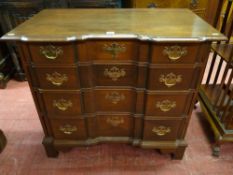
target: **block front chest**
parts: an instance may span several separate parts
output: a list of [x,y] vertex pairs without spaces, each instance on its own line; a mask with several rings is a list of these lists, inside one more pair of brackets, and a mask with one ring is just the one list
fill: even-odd
[[58,150],[68,146],[85,145],[90,145],[102,142],[121,142],[128,143],[145,148],[152,148],[173,153],[175,158],[182,158],[186,145],[184,138],[190,115],[194,104],[197,86],[200,81],[209,47],[207,43],[187,43],[182,42],[168,43],[145,42],[132,39],[101,39],[97,40],[92,40],[69,42],[36,42],[20,43],[21,53],[23,57],[25,68],[34,98],[46,135],[44,141],[48,156],[56,156]]
[[225,36],[209,25],[188,9],[107,9],[85,9],[75,10],[55,9],[53,10],[44,10],[13,30],[3,36],[0,40],[14,41],[18,44],[22,60],[44,132],[45,136],[43,142],[48,157],[54,157],[58,156],[59,151],[77,146],[86,146],[109,142],[125,143],[144,148],[158,149],[163,153],[171,153],[175,159],[182,159],[187,144],[184,139],[197,93],[197,88],[201,81],[207,60],[211,42],[226,40]]

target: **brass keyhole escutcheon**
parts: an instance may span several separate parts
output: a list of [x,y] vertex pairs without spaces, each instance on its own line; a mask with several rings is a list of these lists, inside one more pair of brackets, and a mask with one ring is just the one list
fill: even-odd
[[124,123],[124,119],[121,117],[115,116],[111,116],[113,117],[108,117],[106,121],[106,122],[115,127],[119,126],[119,125]]
[[114,59],[119,55],[117,54],[122,53],[126,51],[126,48],[124,44],[120,44],[115,42],[114,43],[108,44],[104,44],[103,49],[105,51],[111,54],[113,59]]
[[123,69],[121,69],[115,66],[113,66],[113,67],[109,69],[107,68],[105,69],[104,74],[104,75],[109,77],[110,78],[114,81],[117,81],[120,77],[124,77],[126,74],[125,70]]
[[110,92],[105,95],[105,99],[106,99],[110,100],[112,104],[117,104],[121,101],[125,100],[125,98],[124,94],[118,93],[120,92],[112,91],[114,92]]

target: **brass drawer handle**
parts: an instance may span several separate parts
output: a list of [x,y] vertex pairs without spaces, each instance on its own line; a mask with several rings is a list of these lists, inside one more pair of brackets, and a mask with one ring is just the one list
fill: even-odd
[[62,55],[63,53],[63,51],[61,47],[56,47],[52,45],[47,45],[49,46],[41,46],[40,49],[40,54],[41,54],[46,58],[50,60],[54,60],[60,56],[58,55]]
[[124,123],[124,119],[121,117],[113,116],[115,117],[111,117],[107,118],[106,122],[115,127],[119,126],[119,125]]
[[104,75],[110,77],[113,81],[117,81],[119,79],[117,78],[123,77],[127,74],[126,73],[124,69],[120,69],[114,66],[115,67],[113,67],[109,69],[106,68],[104,72]]
[[53,72],[55,73],[49,74],[47,72],[46,76],[46,80],[51,82],[53,85],[57,86],[61,86],[64,82],[68,81],[68,78],[66,74],[61,74],[57,72]]
[[53,106],[57,108],[62,111],[66,111],[70,106],[71,108],[73,104],[72,103],[70,100],[60,99],[58,100],[54,100],[53,102]]
[[165,47],[163,51],[163,54],[168,56],[169,59],[173,61],[175,61],[179,59],[183,56],[187,55],[188,52],[186,47],[174,46],[170,46],[172,47]]
[[181,82],[182,80],[182,75],[175,75],[174,73],[170,73],[166,75],[162,74],[159,79],[160,82],[164,83],[167,87],[171,87],[176,85],[176,84]]
[[76,126],[72,126],[68,124],[67,124],[63,126],[60,126],[59,130],[63,132],[65,134],[70,135],[74,132],[77,131],[77,127]]
[[124,94],[120,94],[120,93],[115,91],[113,92],[108,93],[105,95],[105,99],[111,100],[110,101],[114,104],[120,103],[119,102],[124,100],[125,98]]
[[119,53],[127,51],[126,50],[126,48],[124,44],[120,44],[113,42],[115,43],[108,44],[104,44],[103,49],[105,51],[111,54],[113,56],[111,57],[115,59]]
[[157,127],[153,127],[152,132],[159,136],[163,136],[171,132],[171,128],[169,127],[163,126],[159,126]]
[[168,100],[164,100],[160,102],[159,100],[156,104],[156,107],[160,109],[161,111],[166,112],[167,112],[176,107],[176,103],[177,102]]

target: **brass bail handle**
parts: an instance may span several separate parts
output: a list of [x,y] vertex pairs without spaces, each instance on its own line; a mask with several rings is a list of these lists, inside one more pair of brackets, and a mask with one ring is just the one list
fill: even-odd
[[60,86],[63,85],[64,82],[68,81],[68,78],[66,74],[61,74],[57,72],[55,72],[51,74],[47,73],[46,76],[46,80],[50,82],[54,85],[56,86]]
[[182,82],[182,75],[175,75],[175,74],[171,72],[172,73],[170,73],[166,75],[162,74],[162,76],[161,74],[159,80],[162,84],[163,82],[167,87],[171,88],[170,87],[174,86],[178,83]]
[[60,54],[61,56],[63,53],[63,51],[61,47],[56,47],[52,45],[47,45],[49,46],[41,46],[40,49],[40,53],[46,58],[50,60],[54,60],[58,58]]
[[54,100],[53,102],[53,106],[57,108],[61,111],[66,111],[68,108],[73,106],[72,102],[70,100],[60,99],[58,100]]
[[188,52],[186,47],[176,46],[172,46],[170,47],[165,47],[163,51],[163,54],[168,56],[168,57],[171,61],[175,61],[186,55],[187,55]]
[[65,134],[67,135],[71,135],[73,132],[77,131],[77,127],[76,126],[72,126],[72,125],[67,124],[63,126],[60,126],[59,130]]
[[169,127],[163,126],[159,126],[157,127],[153,127],[152,132],[159,136],[163,136],[171,132],[171,128]]

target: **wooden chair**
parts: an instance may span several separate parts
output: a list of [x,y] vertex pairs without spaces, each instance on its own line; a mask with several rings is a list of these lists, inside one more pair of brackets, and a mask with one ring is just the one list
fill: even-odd
[[220,31],[226,35],[229,38],[228,41],[219,43],[212,44],[213,55],[210,61],[210,67],[206,70],[207,76],[203,83],[199,88],[198,95],[198,99],[200,103],[202,109],[214,133],[215,137],[215,143],[213,146],[213,156],[219,156],[220,150],[220,145],[225,142],[233,142],[233,61],[232,63],[233,55],[233,44],[230,43],[230,39],[233,33],[233,15],[230,10],[232,7],[232,0],[228,0],[226,9],[224,17],[220,25],[219,21],[223,4],[224,3],[219,3],[218,16],[215,22],[215,27],[220,26]]

